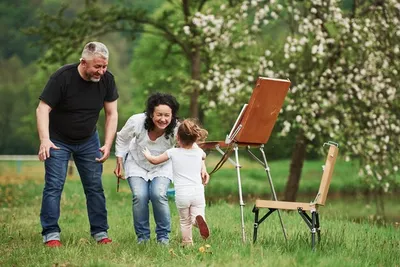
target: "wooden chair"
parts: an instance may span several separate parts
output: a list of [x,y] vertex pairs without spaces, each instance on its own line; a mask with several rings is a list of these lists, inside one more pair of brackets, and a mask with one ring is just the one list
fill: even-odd
[[[259,225],[275,211],[284,210],[297,210],[299,214],[303,219],[311,231],[311,237],[312,249],[315,250],[315,234],[317,234],[318,242],[320,241],[320,225],[318,208],[325,205],[334,167],[338,153],[338,145],[330,141],[328,144],[330,146],[325,165],[323,167],[323,172],[319,189],[316,197],[313,201],[309,203],[268,200],[256,200],[253,212],[255,214],[254,229],[253,242],[256,242],[257,238],[257,232]],[[259,217],[259,211],[264,208],[270,209],[260,220]],[[311,218],[307,213],[307,211],[311,213]]]

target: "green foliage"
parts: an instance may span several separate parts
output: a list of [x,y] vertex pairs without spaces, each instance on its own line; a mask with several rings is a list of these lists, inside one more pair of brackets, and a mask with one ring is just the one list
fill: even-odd
[[[163,91],[172,93],[176,95],[181,104],[180,117],[189,117],[190,95],[195,85],[190,82],[190,63],[188,59],[188,46],[193,42],[202,42],[195,38],[191,39],[181,31],[185,23],[180,10],[170,3],[164,3],[154,14],[150,16],[151,9],[162,1],[156,1],[146,4],[116,2],[122,5],[112,5],[109,9],[105,9],[101,6],[99,1],[91,1],[90,5],[65,6],[57,11],[42,13],[39,20],[41,24],[37,27],[30,28],[29,33],[41,37],[39,43],[46,51],[41,61],[43,66],[69,63],[72,58],[76,60],[83,44],[92,38],[99,39],[108,45],[111,52],[110,69],[116,77],[120,93],[119,106],[119,129],[131,114],[143,111],[145,99],[152,91]],[[204,126],[208,128],[210,133],[209,141],[215,138],[223,138],[231,126],[237,115],[236,111],[247,99],[238,97],[235,105],[223,105],[209,113],[199,114]],[[240,58],[245,62],[248,54],[255,54],[250,50],[232,50],[227,58]],[[219,53],[217,49],[211,58],[205,53],[202,72],[207,73],[209,67]],[[203,91],[199,99],[202,108],[207,108],[209,99],[216,99],[213,95]],[[133,46],[130,41],[117,42],[113,41],[121,38],[121,34],[106,34],[121,31],[123,36],[128,37],[139,38]],[[273,157],[286,157],[291,154],[286,145],[286,149],[277,149]],[[278,24],[272,24],[268,30],[279,32],[283,26]],[[99,119],[99,131],[102,136],[104,116]],[[214,2],[208,6],[215,10],[219,9],[220,2]],[[276,137],[272,137],[271,141],[276,140],[273,146],[278,146],[283,141]],[[49,10],[54,8],[54,2],[45,2]],[[198,4],[194,2],[189,5],[193,13]],[[277,38],[272,36],[265,39],[265,43],[272,39],[276,45]],[[131,71],[126,67],[132,55]],[[142,31],[151,33],[155,35],[139,35]],[[224,58],[225,51],[221,50],[222,54],[218,57]],[[103,27],[96,27],[100,22]],[[114,61],[115,56],[120,59]],[[122,51],[122,55],[116,55]],[[242,93],[248,97],[248,93]]]
[[41,6],[41,0],[4,0],[0,2],[0,29],[1,33],[0,40],[0,59],[8,59],[14,56],[16,56],[20,58],[25,65],[37,59],[39,52],[38,47],[32,47],[31,42],[38,39],[37,37],[27,36],[21,31],[26,27],[36,25],[35,12]]
[[31,97],[27,92],[27,88],[30,79],[27,73],[33,72],[34,68],[32,67],[25,67],[21,60],[15,56],[7,60],[0,60],[0,66],[2,70],[0,74],[0,93],[2,96],[0,100],[0,151],[6,154],[23,153],[34,153],[35,149],[34,150],[31,143],[32,139],[32,129],[26,127],[28,122],[25,120],[24,116],[32,111],[29,108],[32,101]]
[[188,104],[189,106],[187,94],[182,93],[182,81],[188,78],[188,68],[186,60],[181,56],[174,46],[173,48],[159,36],[149,35],[143,35],[135,48],[131,65],[133,78],[135,79],[134,93],[142,102],[138,102],[135,98],[132,99],[134,103],[132,113],[137,112],[142,112],[145,107],[145,101],[150,93],[157,92],[167,92],[176,96],[181,106],[181,116],[187,116]]

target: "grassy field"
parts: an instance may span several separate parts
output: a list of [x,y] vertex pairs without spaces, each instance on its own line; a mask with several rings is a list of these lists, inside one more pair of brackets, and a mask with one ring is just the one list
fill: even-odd
[[[179,218],[173,200],[171,200],[172,223],[171,244],[167,247],[158,245],[154,242],[144,245],[136,245],[132,223],[131,200],[130,192],[127,184],[123,182],[119,193],[117,193],[115,179],[112,174],[114,159],[105,164],[104,186],[106,194],[110,228],[109,233],[114,242],[106,246],[97,245],[90,237],[83,190],[76,172],[67,179],[62,199],[62,211],[60,222],[64,247],[55,249],[45,248],[41,242],[39,215],[43,177],[43,168],[40,162],[25,162],[21,167],[12,162],[0,162],[0,235],[2,239],[0,246],[0,266],[196,266],[305,266],[309,265],[326,266],[400,266],[398,259],[400,244],[400,229],[398,217],[400,210],[398,202],[394,196],[389,196],[386,205],[386,210],[392,220],[385,224],[378,224],[369,219],[374,213],[373,203],[368,203],[361,193],[363,189],[356,177],[356,168],[349,163],[339,161],[334,174],[331,190],[326,207],[321,209],[322,242],[318,245],[316,253],[310,250],[310,234],[308,228],[297,213],[282,213],[283,220],[288,233],[289,240],[285,243],[276,213],[260,225],[257,244],[252,244],[253,213],[251,212],[254,196],[268,196],[269,189],[266,177],[262,168],[244,160],[242,164],[242,173],[243,191],[246,196],[245,221],[247,242],[243,243],[241,239],[239,207],[237,203],[237,186],[235,170],[228,163],[213,177],[207,188],[207,197],[209,204],[206,210],[206,215],[211,231],[211,236],[207,242],[202,241],[197,232],[194,233],[195,245],[191,248],[180,248]],[[300,187],[300,198],[312,200],[317,189],[321,173],[321,162],[306,162]],[[271,171],[278,194],[283,190],[287,177],[288,161],[270,162]],[[216,159],[211,159],[208,163],[210,170]]]

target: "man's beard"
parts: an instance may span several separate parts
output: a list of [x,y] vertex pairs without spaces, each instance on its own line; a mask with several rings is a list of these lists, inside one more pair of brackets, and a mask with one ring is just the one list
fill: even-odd
[[99,78],[95,78],[94,75],[90,74],[91,73],[86,72],[86,76],[90,81],[95,82],[99,82],[101,78],[101,75]]

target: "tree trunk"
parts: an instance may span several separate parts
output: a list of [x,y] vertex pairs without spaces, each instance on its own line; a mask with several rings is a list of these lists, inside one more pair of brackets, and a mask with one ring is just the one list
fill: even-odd
[[379,186],[379,188],[375,190],[374,191],[376,202],[376,218],[379,220],[384,220],[385,216],[384,201],[384,192],[381,186]]
[[306,145],[306,140],[303,131],[300,131],[297,136],[295,146],[292,154],[290,167],[290,171],[289,175],[284,194],[284,200],[289,201],[295,201],[297,194],[299,186],[303,164],[305,159]]
[[[201,76],[201,68],[200,49],[197,47],[195,47],[193,52],[191,56],[191,76],[192,80],[199,81]],[[199,118],[199,104],[198,100],[199,96],[199,89],[197,83],[193,88],[191,93],[190,96],[190,116],[193,118]]]

